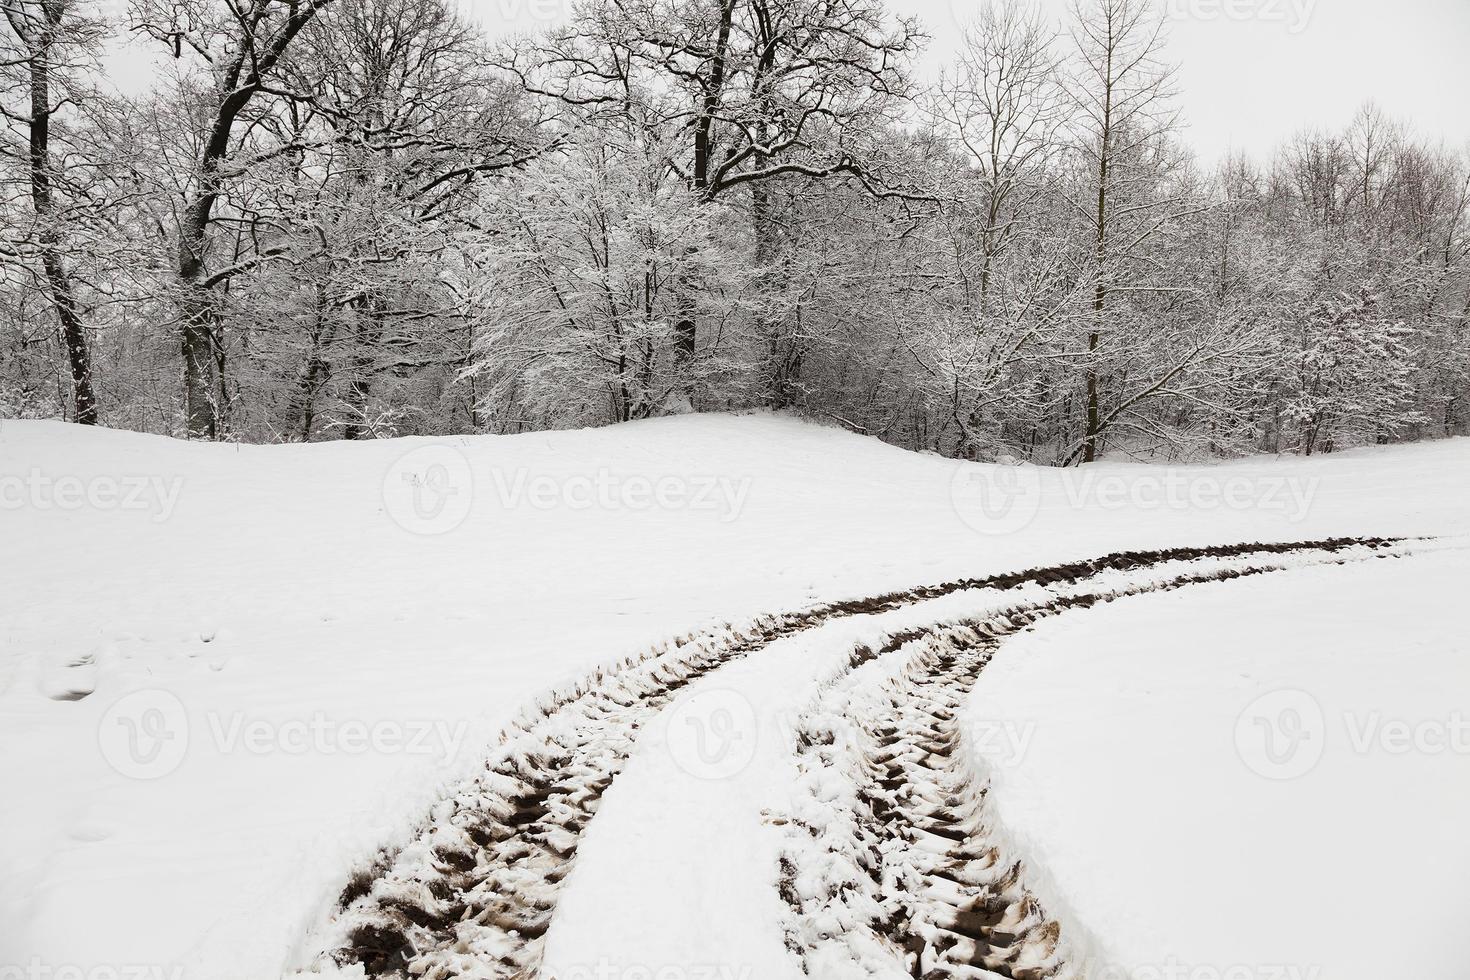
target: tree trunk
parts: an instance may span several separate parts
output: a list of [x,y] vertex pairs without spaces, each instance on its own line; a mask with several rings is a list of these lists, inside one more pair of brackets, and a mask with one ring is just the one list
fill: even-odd
[[[1090,359],[1086,372],[1086,418],[1085,441],[1082,459],[1084,463],[1095,462],[1097,453],[1097,442],[1100,432],[1099,423],[1100,419],[1097,370]],[[1099,334],[1094,331],[1089,334],[1089,357],[1095,356],[1099,340]]]
[[298,431],[301,442],[310,442],[316,416],[317,399],[322,389],[331,378],[331,366],[322,352],[332,342],[335,326],[328,318],[327,286],[319,283],[315,288],[315,317],[310,337],[311,345],[305,363],[298,376],[297,386],[287,406],[286,420],[289,427]]
[[[719,106],[725,78],[726,60],[734,13],[734,0],[722,0],[716,44],[711,59],[710,76],[705,86],[699,113],[694,126],[694,157],[691,187],[701,194],[708,192],[710,161],[714,146],[714,118]],[[697,349],[697,325],[693,295],[698,285],[687,281],[680,284],[679,316],[675,324],[675,368],[681,373],[693,363]]]
[[[222,434],[218,393],[225,390],[223,377],[216,388],[214,377],[217,365],[223,364],[219,313],[203,259],[213,208],[224,186],[219,169],[228,152],[235,122],[256,93],[264,88],[263,77],[277,64],[294,38],[329,0],[291,6],[288,18],[261,47],[259,37],[235,38],[238,46],[216,79],[218,101],[206,127],[196,170],[197,185],[180,218],[177,277],[181,292],[181,346],[186,425],[189,437],[215,439]],[[257,1],[242,21],[242,28],[252,32],[266,22],[267,7]]]
[[378,360],[378,348],[384,335],[388,301],[378,290],[371,290],[359,305],[357,312],[356,344],[351,359],[351,371],[346,400],[355,416],[343,427],[344,440],[358,440],[373,437],[373,429],[367,424],[369,407]]
[[57,250],[43,246],[42,261],[61,325],[62,337],[67,349],[73,399],[73,421],[86,425],[95,425],[98,421],[98,412],[92,381],[91,359],[83,323],[77,307],[69,278]]
[[185,211],[180,226],[178,278],[181,291],[181,328],[182,382],[187,436],[191,438],[215,439],[218,434],[218,408],[215,395],[215,326],[218,318],[210,288],[205,284],[203,256],[205,233],[213,200],[213,193],[195,200]]
[[39,243],[43,269],[51,300],[57,312],[63,342],[66,348],[71,382],[74,422],[93,426],[98,420],[90,356],[85,329],[59,244],[59,232],[55,225],[54,202],[52,197],[49,147],[51,52],[62,13],[60,4],[43,3],[38,6],[41,19],[35,36],[22,38],[30,47],[31,116],[29,126],[29,158],[32,200],[39,227]]
[[[771,407],[778,409],[788,407],[793,401],[794,372],[797,358],[792,338],[784,336],[780,317],[762,311],[757,315],[757,332],[767,338],[768,347],[766,371],[767,400]],[[762,182],[752,185],[752,227],[755,249],[754,259],[757,266],[763,270],[767,296],[774,291],[776,275],[772,269],[777,257],[776,229],[771,212],[772,205],[770,192]]]
[[1105,278],[1108,253],[1108,211],[1109,171],[1112,127],[1113,65],[1113,47],[1110,42],[1106,57],[1106,78],[1101,121],[1096,211],[1095,272],[1096,277],[1093,307],[1093,322],[1088,338],[1088,359],[1086,373],[1086,424],[1083,463],[1096,461],[1100,428],[1099,389],[1096,358],[1107,293]]

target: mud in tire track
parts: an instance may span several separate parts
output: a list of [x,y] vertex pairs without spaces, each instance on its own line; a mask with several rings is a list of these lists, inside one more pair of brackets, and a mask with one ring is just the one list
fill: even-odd
[[[1082,975],[1074,958],[1081,951],[1028,885],[1026,865],[1011,852],[986,800],[988,789],[974,761],[961,720],[964,703],[992,656],[1010,637],[1042,619],[1116,599],[1285,570],[1301,565],[1264,561],[1245,564],[1217,564],[1118,587],[1060,594],[1044,602],[1018,604],[972,620],[934,625],[891,635],[881,647],[859,646],[798,724],[796,750],[811,805],[789,818],[790,841],[781,858],[779,891],[790,912],[786,925],[787,944],[813,977],[861,975],[939,980],[1006,977],[1015,980],[1059,980]],[[1351,558],[1325,557],[1342,550],[1335,541],[1319,550],[1327,564],[1403,555],[1363,541],[1369,550]],[[900,661],[896,671],[882,674],[876,661],[891,655]],[[833,777],[848,785],[834,792]]]
[[[1105,572],[1128,572],[1167,562],[1388,547],[1390,539],[1331,539],[1320,541],[1219,546],[1114,553],[1095,559],[928,586],[760,618],[742,627],[724,626],[660,645],[548,696],[507,729],[484,771],[436,805],[412,840],[353,875],[342,891],[332,920],[315,935],[324,957],[340,965],[360,964],[368,976],[517,978],[531,980],[539,970],[544,940],[562,883],[574,865],[580,838],[609,786],[627,762],[638,734],[684,687],[717,668],[783,638],[844,617],[881,613],[963,591],[1007,591],[1030,585],[1068,586]],[[957,688],[977,672],[966,657],[936,662],[935,694]],[[933,729],[933,742],[915,742],[939,767],[949,746],[941,727]],[[945,801],[966,798],[958,785],[937,800],[954,811],[941,816],[964,823],[966,815]],[[923,814],[903,814],[910,824]],[[881,764],[896,764],[901,752]]]

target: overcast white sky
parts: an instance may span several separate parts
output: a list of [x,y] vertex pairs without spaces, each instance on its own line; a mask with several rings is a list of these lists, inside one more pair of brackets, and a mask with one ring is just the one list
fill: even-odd
[[[1360,104],[1371,98],[1392,116],[1412,123],[1417,132],[1458,145],[1470,144],[1470,0],[1155,0],[1170,16],[1170,57],[1181,65],[1180,86],[1188,139],[1205,161],[1213,161],[1231,147],[1262,157],[1301,127],[1345,127]],[[934,36],[928,60],[933,63],[948,57],[956,42],[957,25],[982,0],[887,0],[892,10],[920,17]],[[1036,0],[1060,23],[1068,14],[1071,0]]]
[[[1459,146],[1470,144],[1470,0],[1152,0],[1170,14],[1170,57],[1181,64],[1181,95],[1189,141],[1207,164],[1216,161],[1227,149],[1238,148],[1262,159],[1293,133],[1306,126],[1335,129],[1345,126],[1361,103],[1371,98],[1392,116],[1413,125],[1415,132]],[[927,74],[953,54],[959,26],[983,0],[886,0],[893,12],[918,17],[933,37],[923,63]],[[529,30],[564,18],[572,0],[461,0],[462,6],[492,34]],[[134,50],[111,59],[118,84],[134,90],[147,84],[154,68],[151,57]],[[1071,0],[1035,0],[1061,25]]]

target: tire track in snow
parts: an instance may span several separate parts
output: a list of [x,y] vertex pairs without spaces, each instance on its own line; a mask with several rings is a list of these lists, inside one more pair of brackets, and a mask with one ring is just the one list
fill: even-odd
[[[1080,976],[1078,949],[1027,885],[1025,864],[1010,851],[986,804],[986,792],[959,721],[964,702],[985,666],[1006,639],[1044,618],[1114,599],[1318,564],[1402,556],[1403,551],[1382,551],[1383,541],[1368,541],[1346,557],[1248,562],[1250,554],[1212,556],[1200,567],[1099,589],[1062,591],[1046,602],[1018,604],[980,618],[894,634],[879,649],[861,645],[799,723],[796,746],[809,803],[791,817],[792,842],[781,858],[779,891],[788,908],[787,943],[813,977],[1012,978],[1016,980],[1052,980]],[[1345,550],[1338,541],[1321,548],[1303,547],[1301,553],[1331,555]]]
[[485,770],[436,806],[412,841],[352,876],[339,898],[336,914],[318,935],[319,965],[361,965],[367,976],[533,978],[539,969],[544,939],[562,882],[574,864],[580,835],[594,815],[602,795],[626,762],[638,732],[689,683],[776,640],[839,618],[889,611],[915,602],[969,590],[1012,590],[1028,585],[1055,586],[1079,582],[1105,571],[1126,572],[1170,561],[1388,546],[1388,539],[1335,539],[1311,542],[1236,545],[1125,552],[1050,567],[943,583],[759,618],[743,626],[725,626],[653,648],[548,696],[508,728]]

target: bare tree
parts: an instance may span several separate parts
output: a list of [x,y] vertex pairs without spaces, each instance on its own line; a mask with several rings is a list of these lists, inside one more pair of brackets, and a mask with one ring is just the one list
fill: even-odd
[[326,372],[341,382],[346,395],[337,424],[346,439],[370,434],[371,404],[379,377],[433,367],[461,371],[466,363],[449,364],[442,350],[423,350],[411,322],[425,323],[421,283],[398,274],[429,252],[444,252],[473,203],[477,179],[516,170],[559,139],[538,133],[539,120],[527,116],[519,88],[488,76],[482,39],[441,0],[338,0],[302,33],[285,69],[293,91],[314,93],[308,106],[315,120],[303,142],[303,173],[330,173],[315,193],[337,220],[319,225],[317,240],[299,250],[294,260],[307,262],[329,281],[327,303],[337,328],[311,327],[299,398],[318,388]]
[[82,424],[96,424],[98,418],[87,332],[67,261],[62,228],[64,221],[57,188],[61,175],[51,149],[53,124],[63,106],[77,95],[59,74],[74,66],[68,62],[69,53],[93,49],[101,33],[97,25],[74,15],[65,0],[15,0],[4,5],[5,17],[14,41],[0,49],[0,60],[23,67],[28,106],[20,112],[4,111],[5,119],[19,121],[26,129],[26,162],[35,221],[34,242],[47,292],[58,319],[69,368],[73,420]]
[[[752,191],[756,247],[768,268],[776,245],[764,184],[785,177],[852,180],[876,195],[917,195],[912,188],[893,187],[875,168],[876,155],[868,139],[874,125],[907,90],[907,60],[916,50],[921,36],[911,20],[888,26],[882,7],[873,0],[844,0],[816,5],[799,0],[721,0],[715,5],[685,0],[640,0],[582,12],[571,25],[533,44],[507,51],[501,62],[531,91],[551,95],[585,113],[619,113],[660,132],[671,126],[683,135],[687,152],[671,154],[666,165],[702,199],[711,202],[738,189]],[[686,364],[696,356],[699,333],[693,313],[698,283],[685,283],[685,308],[676,323],[678,357]],[[773,358],[772,372],[789,371],[793,358]],[[773,377],[769,390],[778,393],[787,386],[785,377]]]
[[1349,199],[1356,200],[1366,221],[1372,221],[1375,213],[1383,203],[1385,186],[1393,180],[1390,170],[1396,160],[1400,137],[1399,127],[1392,123],[1371,100],[1359,109],[1347,131],[1345,142],[1355,173]]
[[332,0],[224,0],[222,8],[206,0],[175,3],[162,0],[133,0],[134,29],[166,45],[178,58],[186,47],[203,59],[211,73],[211,83],[203,98],[202,137],[194,162],[190,192],[178,219],[176,270],[181,302],[181,345],[186,430],[191,437],[216,439],[223,434],[225,391],[221,367],[224,349],[214,288],[229,277],[207,270],[210,231],[216,207],[231,175],[226,164],[236,139],[236,130],[255,96],[263,94],[298,100],[302,95],[272,86],[275,74],[288,49],[319,10]]
[[981,311],[985,309],[994,262],[1016,239],[1029,217],[1027,212],[1045,194],[1050,159],[1060,150],[1056,131],[1065,121],[1066,108],[1054,48],[1055,36],[1037,9],[1024,6],[1020,0],[999,0],[982,8],[975,22],[965,27],[954,71],[942,74],[931,104],[935,118],[965,150],[981,188],[983,214],[979,234],[981,265],[979,288]]
[[1070,81],[1077,152],[1090,174],[1090,201],[1074,200],[1073,207],[1091,233],[1093,290],[1084,364],[1084,434],[1070,458],[1095,461],[1103,432],[1118,413],[1103,410],[1101,363],[1107,329],[1110,298],[1162,288],[1145,281],[1137,272],[1144,249],[1160,231],[1199,209],[1161,180],[1180,164],[1170,138],[1178,122],[1173,86],[1176,69],[1163,60],[1164,19],[1142,0],[1078,0],[1071,31],[1076,48],[1076,65]]

